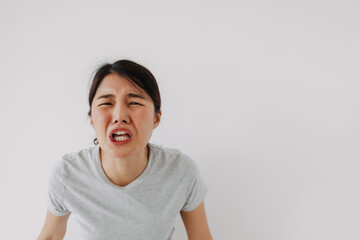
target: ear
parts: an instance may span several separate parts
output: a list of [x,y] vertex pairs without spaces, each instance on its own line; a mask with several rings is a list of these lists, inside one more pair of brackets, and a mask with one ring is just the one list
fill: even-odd
[[154,121],[154,125],[153,129],[157,128],[158,124],[159,125],[161,118],[161,116],[162,114],[161,109],[159,113],[155,113]]
[[94,129],[93,122],[91,115],[89,115],[91,127],[92,126]]

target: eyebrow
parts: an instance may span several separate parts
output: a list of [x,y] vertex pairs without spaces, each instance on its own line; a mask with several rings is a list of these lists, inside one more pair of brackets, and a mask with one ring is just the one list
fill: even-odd
[[[145,100],[147,99],[143,96],[135,93],[128,93],[126,96],[129,98],[139,98]],[[115,98],[115,95],[111,94],[104,94],[106,95],[102,95],[97,98],[97,100],[101,99],[102,98]]]

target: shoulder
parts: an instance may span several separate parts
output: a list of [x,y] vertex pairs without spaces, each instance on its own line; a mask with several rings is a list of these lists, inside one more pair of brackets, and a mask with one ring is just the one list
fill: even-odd
[[94,152],[98,147],[99,146],[89,146],[91,147],[81,149],[81,150],[76,151],[65,154],[62,157],[63,161],[80,161],[84,159],[88,159],[92,157],[92,155]]
[[160,145],[152,143],[150,144],[154,152],[154,156],[159,164],[169,166],[177,170],[188,174],[194,172],[194,169],[196,172],[197,167],[195,161],[187,154],[180,150],[176,148],[164,147]]
[[83,169],[91,165],[91,159],[93,158],[96,146],[93,147],[85,148],[78,151],[70,152],[63,155],[54,163],[52,170],[52,174],[59,174],[63,175],[72,171],[77,170]]

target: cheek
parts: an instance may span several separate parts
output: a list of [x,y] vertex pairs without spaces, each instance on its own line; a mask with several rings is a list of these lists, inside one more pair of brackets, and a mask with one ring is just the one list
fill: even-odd
[[153,115],[152,113],[147,111],[142,111],[144,112],[140,112],[136,115],[137,119],[137,122],[144,126],[152,126],[153,124],[154,113]]
[[111,116],[105,112],[100,110],[97,110],[93,112],[92,117],[94,125],[101,125],[105,122],[108,121],[108,120]]

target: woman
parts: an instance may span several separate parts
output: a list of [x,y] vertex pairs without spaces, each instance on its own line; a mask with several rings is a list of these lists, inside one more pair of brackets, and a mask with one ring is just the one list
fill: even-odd
[[75,217],[83,240],[113,239],[140,240],[144,239],[165,240],[171,239],[177,215],[180,211],[189,239],[197,239],[201,240],[212,239],[207,222],[204,206],[204,198],[208,190],[201,177],[196,164],[192,159],[178,150],[163,147],[149,142],[153,130],[159,125],[161,117],[161,101],[157,82],[149,70],[138,64],[128,60],[121,60],[111,64],[105,64],[98,69],[94,77],[89,94],[89,119],[97,137],[94,141],[95,146],[77,152],[64,155],[54,166],[49,179],[47,211],[46,221],[38,239],[63,239],[66,232],[67,220],[72,212]]

